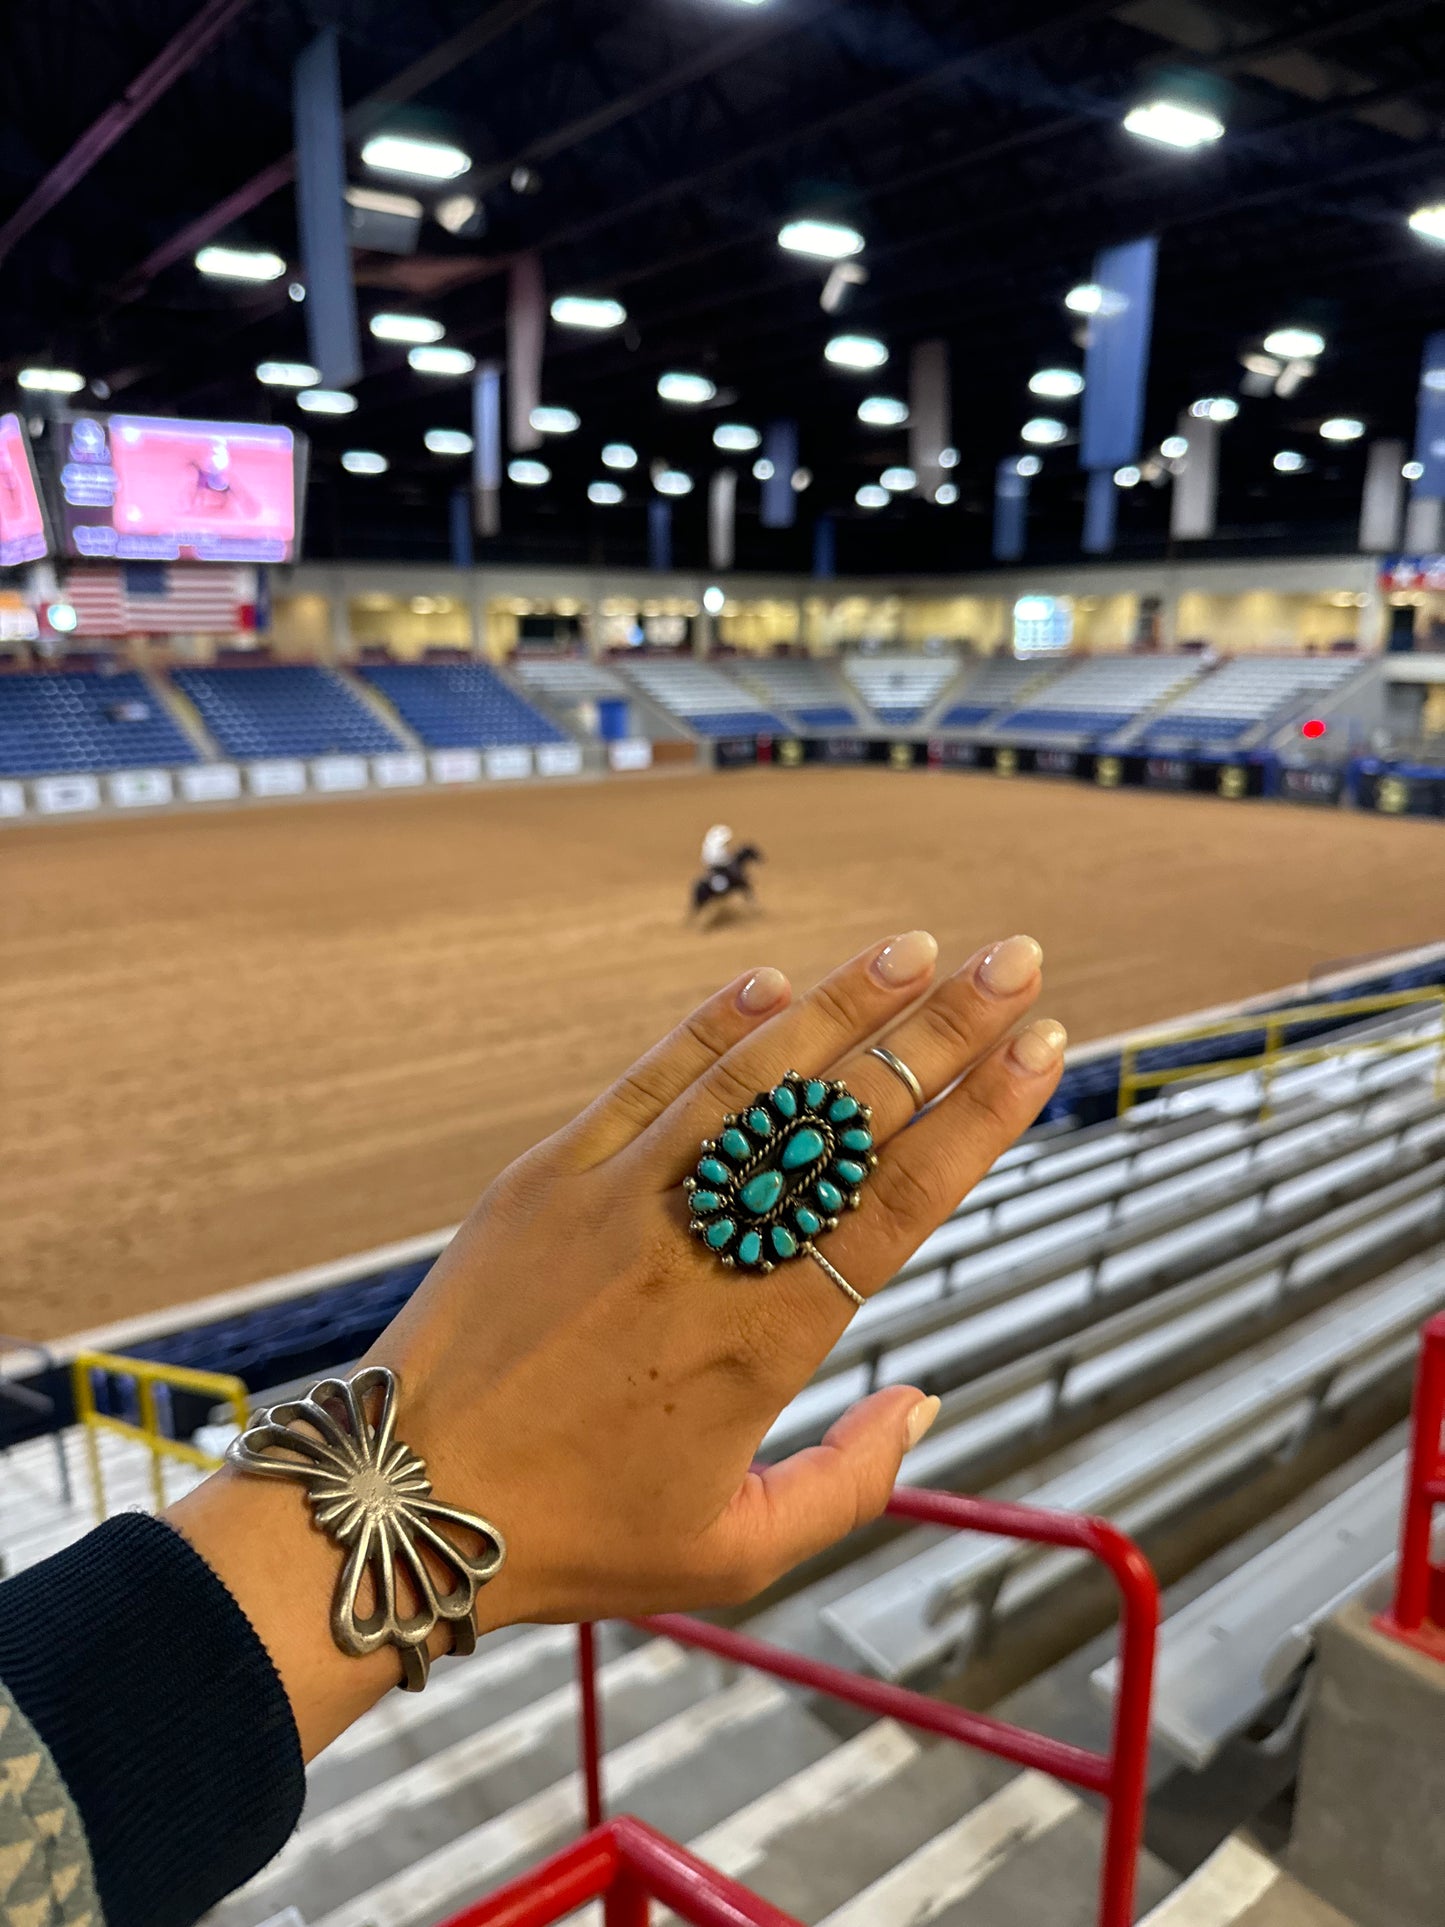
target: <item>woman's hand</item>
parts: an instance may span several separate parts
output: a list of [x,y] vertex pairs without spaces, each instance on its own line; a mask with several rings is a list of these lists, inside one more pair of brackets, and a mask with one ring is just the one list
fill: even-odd
[[[743,1600],[883,1509],[904,1454],[938,1408],[907,1386],[874,1393],[836,1423],[822,1444],[760,1472],[749,1469],[764,1434],[840,1337],[853,1308],[816,1264],[800,1258],[763,1277],[724,1267],[688,1234],[687,1177],[703,1139],[789,1071],[842,1079],[871,1110],[878,1164],[858,1210],[819,1246],[864,1297],[881,1287],[1036,1115],[1058,1082],[1065,1034],[1047,1019],[1018,1030],[1040,991],[1038,945],[1016,937],[981,952],[935,988],[935,941],[917,931],[864,951],[795,1003],[780,972],[761,969],[711,998],[572,1124],[511,1166],[488,1191],[417,1294],[368,1355],[401,1376],[397,1434],[427,1460],[436,1497],[494,1521],[509,1545],[504,1571],[480,1596],[479,1625],[613,1616]],[[314,1637],[300,1654],[255,1582],[244,1597],[209,1493],[241,1475],[223,1474],[176,1510],[177,1520],[233,1588],[267,1640],[296,1706],[293,1677],[320,1664]],[[866,1047],[883,1036],[937,1102],[917,1123],[905,1084]],[[245,1502],[256,1521],[302,1515],[300,1494],[253,1481]],[[338,1660],[354,1703],[363,1670],[377,1693],[396,1678],[396,1656],[383,1652],[374,1661]],[[274,1578],[292,1595],[284,1619],[310,1614],[324,1631],[327,1599],[301,1599],[279,1569]],[[341,1556],[312,1533],[306,1566],[334,1578]],[[338,1704],[312,1724],[322,1743],[355,1713]],[[270,1561],[294,1575],[300,1545]]]

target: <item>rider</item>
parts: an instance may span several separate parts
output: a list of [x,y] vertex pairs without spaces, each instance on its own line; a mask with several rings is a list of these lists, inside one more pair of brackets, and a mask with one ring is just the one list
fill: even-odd
[[704,870],[711,876],[727,869],[733,857],[733,833],[730,827],[724,824],[716,824],[708,830],[703,841],[701,859]]

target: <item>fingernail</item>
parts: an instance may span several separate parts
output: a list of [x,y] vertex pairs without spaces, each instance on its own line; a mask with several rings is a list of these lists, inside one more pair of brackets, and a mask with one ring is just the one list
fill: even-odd
[[1024,935],[1015,935],[992,946],[979,963],[976,975],[981,986],[993,996],[1012,996],[1023,990],[1038,973],[1042,962],[1042,948],[1034,938]]
[[938,951],[937,940],[928,931],[916,930],[892,939],[873,961],[872,969],[877,979],[890,988],[900,987],[918,979],[930,971],[936,962]]
[[1063,1025],[1052,1019],[1042,1019],[1031,1024],[1016,1035],[1010,1048],[1010,1056],[1017,1068],[1029,1075],[1040,1075],[1054,1068],[1062,1057],[1067,1041],[1067,1033]]
[[910,1450],[917,1445],[933,1425],[941,1408],[941,1400],[935,1395],[918,1400],[910,1412],[906,1424],[906,1449]]
[[752,974],[737,994],[737,1002],[739,1009],[748,1014],[760,1014],[782,1002],[789,990],[788,980],[781,971],[773,967],[763,967]]

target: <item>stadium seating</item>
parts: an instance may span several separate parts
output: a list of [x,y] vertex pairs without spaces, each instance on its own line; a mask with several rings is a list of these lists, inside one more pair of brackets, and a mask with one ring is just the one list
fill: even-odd
[[588,700],[625,697],[630,693],[620,677],[610,669],[585,657],[517,657],[511,665],[513,677],[542,698],[565,704]]
[[648,696],[701,735],[716,737],[753,734],[789,734],[789,726],[781,717],[750,699],[734,680],[713,667],[689,658],[641,657],[627,664],[632,679]]
[[1355,658],[1295,656],[1287,657],[1238,657],[1206,676],[1174,699],[1148,724],[1140,740],[1144,747],[1170,748],[1190,744],[1236,745],[1274,718],[1301,704],[1309,694],[1335,691],[1361,667]]
[[918,654],[852,654],[846,659],[843,671],[874,716],[884,725],[901,727],[919,721],[949,685],[959,670],[959,660],[955,655],[929,656]]
[[795,659],[758,660],[734,663],[731,671],[741,686],[762,697],[769,709],[784,714],[806,729],[857,729],[861,719],[858,711],[850,701],[834,667],[826,662]]
[[1032,737],[1050,735],[1100,737],[1113,733],[1191,682],[1197,674],[1197,662],[1178,656],[1120,656],[1096,657],[1065,671],[1047,687],[1040,699],[998,719],[996,726],[1004,734]]
[[1048,666],[1032,660],[1020,660],[1011,655],[1000,655],[992,658],[970,673],[947,710],[937,720],[940,727],[964,728],[980,725],[997,712],[1012,709],[1030,686],[1045,679],[1050,672]]
[[486,663],[377,664],[362,666],[357,673],[387,699],[414,734],[429,748],[476,747],[555,744],[568,741],[566,734],[514,691]]
[[186,764],[198,759],[195,748],[144,680],[132,671],[109,675],[96,673],[0,675],[0,774],[20,776]]
[[238,758],[311,757],[339,753],[385,753],[401,747],[399,739],[361,702],[334,672],[314,665],[263,665],[254,667],[220,669],[180,668],[173,671],[174,680],[195,705],[211,736],[227,754]]

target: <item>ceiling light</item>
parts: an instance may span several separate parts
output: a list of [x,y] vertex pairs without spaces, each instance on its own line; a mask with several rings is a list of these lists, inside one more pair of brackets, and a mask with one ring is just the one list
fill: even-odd
[[793,472],[791,479],[791,487],[795,493],[805,492],[812,484],[814,478],[811,470],[801,466]]
[[429,318],[395,313],[379,313],[370,320],[370,332],[378,340],[414,344],[428,344],[440,341],[446,330],[441,323]]
[[1286,360],[1313,360],[1321,354],[1325,347],[1324,338],[1315,330],[1294,326],[1287,326],[1273,331],[1264,337],[1263,346],[1268,353]]
[[1138,485],[1141,479],[1141,470],[1133,464],[1120,467],[1114,471],[1113,480],[1117,488],[1130,489]]
[[771,480],[775,472],[774,464],[770,458],[761,457],[753,464],[752,475],[758,482],[766,482]]
[[1035,373],[1030,379],[1028,385],[1030,392],[1040,397],[1052,399],[1069,399],[1078,395],[1084,387],[1084,376],[1077,371],[1063,368],[1045,368]]
[[280,256],[269,250],[246,250],[213,245],[204,247],[195,255],[195,265],[198,271],[210,277],[254,283],[266,283],[279,278],[286,270],[286,263]]
[[624,491],[620,485],[614,482],[603,480],[591,482],[587,492],[589,501],[598,505],[612,506],[621,504],[624,499]]
[[858,406],[858,419],[866,425],[877,427],[892,427],[904,424],[908,420],[909,404],[901,399],[879,395],[865,398]]
[[458,377],[471,373],[476,367],[475,357],[466,350],[454,346],[424,345],[411,348],[408,355],[408,363],[415,371],[432,375]]
[[958,466],[960,459],[960,452],[956,447],[946,446],[938,452],[938,466],[944,469],[952,469]]
[[349,473],[364,475],[380,475],[388,471],[389,463],[386,457],[377,452],[357,450],[344,451],[341,457],[341,466]]
[[868,371],[884,365],[889,360],[889,352],[885,344],[875,338],[859,335],[845,334],[830,338],[824,349],[825,358],[833,365],[845,368]]
[[309,387],[299,392],[296,398],[298,406],[308,412],[332,415],[345,415],[354,412],[358,405],[356,398],[347,392],[313,387]]
[[1433,241],[1445,243],[1445,202],[1423,206],[1413,211],[1407,219],[1411,229]]
[[1068,431],[1063,423],[1053,418],[1036,416],[1025,423],[1020,431],[1022,440],[1035,445],[1044,446],[1056,445],[1065,439]]
[[891,498],[888,490],[877,484],[865,484],[856,491],[855,500],[859,507],[870,510],[874,510],[886,507]]
[[1297,473],[1305,467],[1305,457],[1297,451],[1287,449],[1277,452],[1273,458],[1273,468],[1280,473]]
[[306,298],[306,288],[304,283],[300,281],[292,281],[288,286],[287,293],[290,300],[294,303],[303,303]]
[[657,492],[665,496],[676,497],[684,496],[692,492],[694,485],[692,478],[684,472],[669,468],[663,468],[655,475],[654,484]]
[[552,300],[550,311],[552,320],[562,326],[601,331],[609,330],[623,325],[627,318],[626,308],[618,301],[609,297],[591,297],[575,295],[561,295]]
[[815,219],[799,219],[786,224],[778,234],[779,246],[788,251],[830,261],[836,261],[859,254],[864,246],[864,238],[858,231],[844,224]]
[[361,157],[364,165],[378,172],[431,181],[452,180],[467,172],[472,165],[471,156],[452,144],[398,135],[383,134],[372,137],[363,147]]
[[1165,438],[1160,445],[1160,453],[1167,460],[1179,460],[1187,455],[1189,446],[1187,438],[1177,434]]
[[543,486],[551,480],[551,470],[542,462],[527,458],[517,458],[509,462],[507,472],[510,479],[518,485],[530,487]]
[[662,399],[681,405],[702,405],[712,400],[717,394],[716,384],[704,375],[678,371],[668,371],[658,377],[657,392]]
[[705,589],[702,598],[703,607],[709,614],[719,614],[725,606],[726,599],[725,594],[721,587],[714,585]]
[[1231,397],[1206,397],[1192,402],[1189,413],[1196,418],[1211,420],[1217,422],[1225,422],[1235,419],[1239,412],[1238,402]]
[[1175,101],[1158,100],[1135,107],[1127,114],[1123,123],[1125,129],[1136,136],[1181,149],[1192,149],[1216,140],[1224,134],[1224,125],[1212,113]]
[[1401,474],[1404,479],[1414,482],[1423,478],[1425,472],[1424,464],[1413,460],[1402,465]]
[[45,610],[46,619],[51,629],[61,634],[71,634],[78,628],[79,616],[74,606],[66,602],[57,601],[48,605]]
[[540,433],[559,435],[570,434],[580,427],[580,417],[568,407],[549,405],[540,405],[532,409],[529,418],[531,427]]
[[1090,315],[1098,313],[1103,305],[1103,290],[1097,283],[1087,283],[1074,286],[1065,295],[1064,304],[1070,311],[1081,314]]
[[947,482],[940,485],[935,492],[934,499],[938,505],[947,506],[952,506],[958,501],[959,493],[957,486],[951,482]]
[[910,467],[900,465],[887,468],[881,473],[880,480],[883,487],[892,493],[905,493],[915,488],[917,483],[916,472]]
[[460,237],[475,238],[485,232],[487,223],[485,209],[475,196],[467,194],[454,194],[437,201],[433,209],[434,218],[445,231]]
[[1028,454],[1019,458],[1016,464],[1016,471],[1019,476],[1026,478],[1031,478],[1036,476],[1041,472],[1042,464],[1041,458],[1036,455]]
[[630,470],[636,467],[638,462],[637,451],[630,445],[618,442],[605,444],[601,452],[601,459],[604,465],[615,470]]
[[1325,420],[1321,425],[1319,431],[1320,436],[1329,441],[1340,443],[1351,442],[1359,439],[1365,434],[1365,425],[1360,419],[1336,417]]
[[721,450],[732,452],[748,452],[760,446],[761,434],[755,428],[743,424],[725,423],[715,427],[712,438],[714,445]]
[[78,393],[85,385],[85,376],[73,370],[28,367],[20,370],[17,376],[18,386],[28,391],[68,394]]
[[309,363],[266,361],[256,367],[256,378],[265,385],[302,389],[314,386],[321,381],[320,371]]
[[472,436],[464,431],[447,428],[436,428],[427,431],[424,437],[425,448],[433,454],[447,456],[465,456],[473,453],[474,443]]

